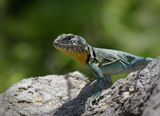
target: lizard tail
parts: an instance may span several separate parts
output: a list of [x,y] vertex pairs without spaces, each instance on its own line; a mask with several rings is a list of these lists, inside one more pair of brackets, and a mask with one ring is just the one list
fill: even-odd
[[151,62],[155,59],[154,58],[146,57],[145,60],[147,63]]

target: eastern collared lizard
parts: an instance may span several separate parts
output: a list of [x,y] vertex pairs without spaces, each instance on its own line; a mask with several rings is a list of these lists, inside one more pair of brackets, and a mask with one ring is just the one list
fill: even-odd
[[116,50],[99,48],[93,47],[87,43],[85,39],[80,36],[71,34],[64,34],[60,35],[55,39],[53,43],[55,48],[75,58],[81,63],[85,64],[89,64],[94,74],[94,78],[96,81],[96,90],[94,96],[92,97],[92,101],[94,101],[98,100],[101,94],[102,89],[104,84],[104,78],[106,82],[107,81],[108,88],[111,87],[112,84],[111,75],[121,73],[127,73],[142,69],[150,62],[154,59],[153,58],[136,56],[126,52]]

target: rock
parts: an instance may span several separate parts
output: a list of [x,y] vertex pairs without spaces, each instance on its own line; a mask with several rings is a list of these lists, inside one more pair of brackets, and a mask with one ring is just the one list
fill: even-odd
[[6,91],[0,95],[0,116],[80,116],[78,115],[87,116],[132,116],[158,116],[160,113],[160,83],[159,85],[160,79],[160,60],[158,59],[151,63],[145,68],[142,70],[134,72],[129,74],[127,78],[121,79],[114,83],[112,87],[108,89],[104,89],[101,96],[99,102],[95,104],[91,107],[88,99],[93,95],[95,88],[95,82],[89,83],[83,74],[76,72],[70,73],[66,75],[52,75],[41,77],[36,77],[23,80],[14,85]]
[[48,116],[52,116],[55,109],[62,106],[62,104],[67,102],[75,98],[79,93],[86,83],[87,81],[85,77],[85,76],[78,72],[74,72],[66,75],[50,75],[42,77],[37,77],[26,79],[23,80],[15,84],[5,92],[0,95],[0,116]]
[[152,95],[147,102],[147,104],[146,105],[142,116],[160,116],[160,81],[158,80],[157,84],[158,82],[158,84],[154,90],[153,89],[153,94]]

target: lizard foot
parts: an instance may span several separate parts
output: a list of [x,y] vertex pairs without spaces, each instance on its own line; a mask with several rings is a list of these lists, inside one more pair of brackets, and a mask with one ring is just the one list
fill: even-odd
[[98,104],[100,98],[101,92],[97,92],[99,93],[96,93],[91,97],[88,99],[89,103],[89,104],[91,107],[97,104]]

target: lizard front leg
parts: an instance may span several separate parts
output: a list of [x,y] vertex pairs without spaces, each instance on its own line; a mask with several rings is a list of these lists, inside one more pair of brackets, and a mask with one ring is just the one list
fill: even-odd
[[111,87],[112,83],[111,76],[107,75],[108,76],[104,75],[104,74],[97,64],[93,63],[91,64],[90,65],[92,70],[94,74],[96,81],[96,89],[94,94],[90,99],[90,104],[92,104],[96,102],[97,102],[100,97],[102,90],[104,87],[106,83],[107,87],[106,85],[107,88]]
[[[99,65],[95,63],[91,63],[90,65],[93,72],[95,76],[96,81],[97,79],[96,84],[96,90],[92,98],[91,99],[91,103],[97,102],[100,97],[102,90],[104,87],[108,88],[112,86],[112,84],[111,75],[114,74],[118,73],[123,72],[126,70],[127,70],[128,66],[129,65],[120,60],[116,60],[115,62],[112,62],[108,64],[100,65],[99,67]],[[105,85],[106,83],[106,87]]]

